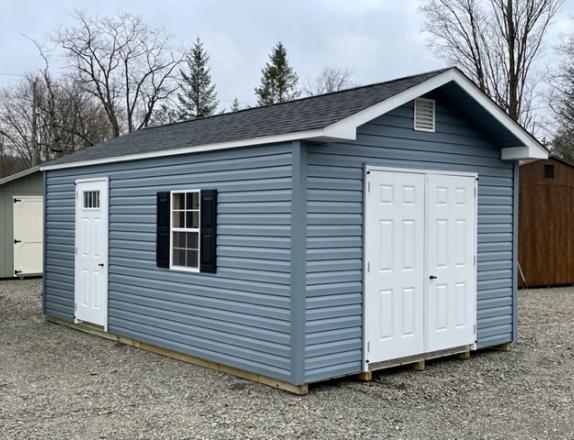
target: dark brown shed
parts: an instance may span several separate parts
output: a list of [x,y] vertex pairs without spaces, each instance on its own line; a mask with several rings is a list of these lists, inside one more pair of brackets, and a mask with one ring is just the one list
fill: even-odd
[[525,287],[564,285],[574,284],[574,164],[552,155],[549,159],[535,161],[524,164],[520,167],[519,228],[519,262],[522,272],[519,278],[520,286]]

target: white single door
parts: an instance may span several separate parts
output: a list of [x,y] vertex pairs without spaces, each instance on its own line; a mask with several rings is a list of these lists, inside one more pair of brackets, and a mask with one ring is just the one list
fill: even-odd
[[476,180],[472,177],[466,177],[431,174],[427,176],[427,256],[428,282],[426,306],[426,351],[430,352],[468,345],[475,344],[476,300],[475,260],[476,248]]
[[43,197],[39,196],[13,196],[13,263],[15,276],[32,275],[41,274],[43,270]]
[[81,322],[86,322],[99,325],[107,329],[108,259],[108,179],[76,180],[76,216],[75,239],[76,250],[75,267],[75,320]]
[[365,350],[366,358],[371,364],[378,362],[424,353],[424,207],[425,199],[424,195],[425,179],[424,174],[371,171],[367,175],[365,246],[366,271],[365,276]]

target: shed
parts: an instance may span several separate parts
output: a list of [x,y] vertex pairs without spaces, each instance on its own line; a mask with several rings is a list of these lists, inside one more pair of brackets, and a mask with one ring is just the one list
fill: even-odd
[[427,359],[506,344],[516,340],[516,284],[518,160],[547,157],[547,150],[509,117],[455,67],[348,90],[139,131],[44,164],[46,184],[46,243],[44,313],[54,322],[304,394],[311,383],[356,373],[369,380],[374,370],[415,361],[420,367]]
[[552,155],[549,159],[532,161],[522,164],[520,168],[521,173],[519,213],[519,262],[522,272],[519,280],[521,287],[531,287],[569,285],[574,283],[574,164],[557,156]]
[[43,263],[43,179],[39,167],[34,167],[4,178],[0,179],[0,278],[42,275]]

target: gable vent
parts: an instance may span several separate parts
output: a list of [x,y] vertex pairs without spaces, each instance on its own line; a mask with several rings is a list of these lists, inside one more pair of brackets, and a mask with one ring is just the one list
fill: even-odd
[[414,130],[420,131],[435,132],[435,100],[419,98],[415,100],[414,121]]
[[553,179],[555,175],[555,172],[554,165],[550,164],[546,164],[548,165],[544,165],[544,177],[547,178]]

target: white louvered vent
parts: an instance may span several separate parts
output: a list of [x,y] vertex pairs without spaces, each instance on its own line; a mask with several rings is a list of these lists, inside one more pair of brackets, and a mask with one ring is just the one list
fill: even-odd
[[414,129],[418,131],[435,132],[435,101],[431,99],[426,99],[420,98],[415,100],[414,123]]

